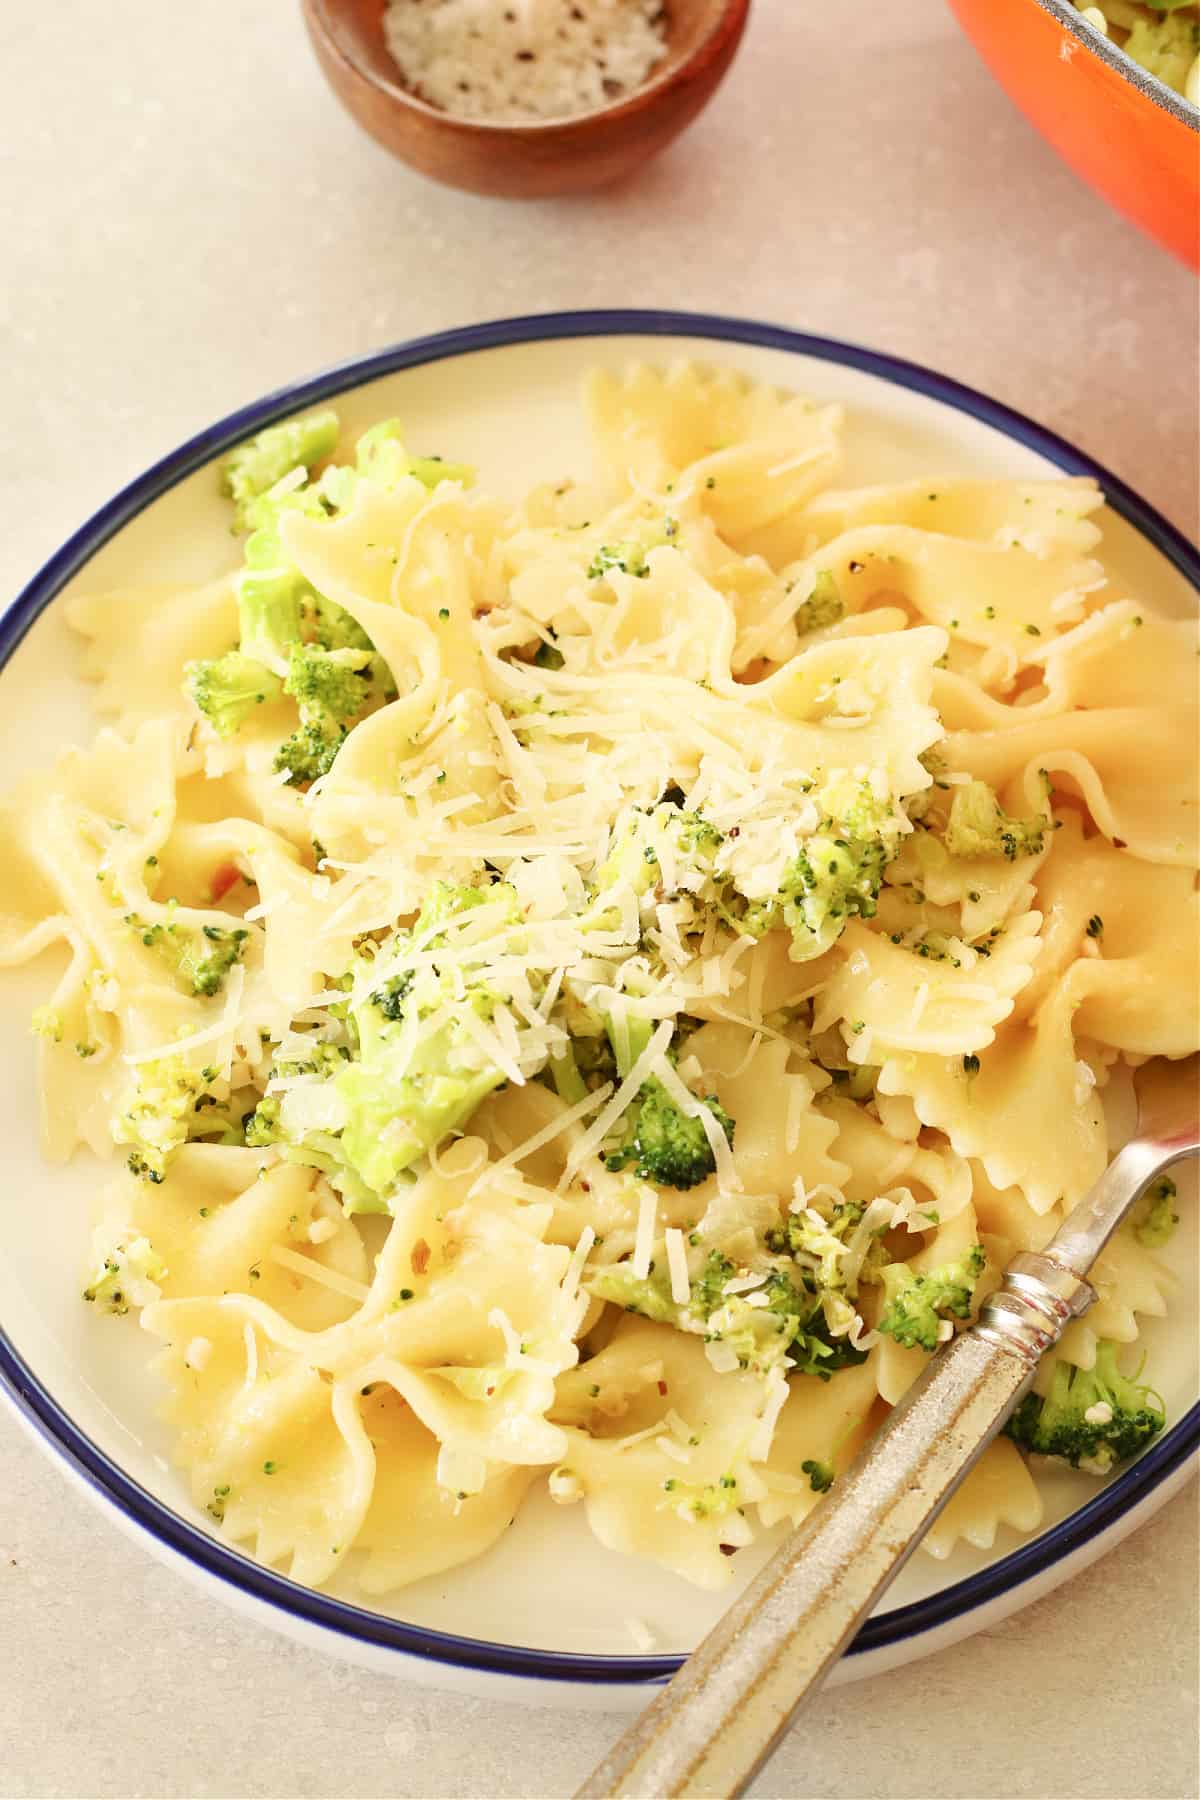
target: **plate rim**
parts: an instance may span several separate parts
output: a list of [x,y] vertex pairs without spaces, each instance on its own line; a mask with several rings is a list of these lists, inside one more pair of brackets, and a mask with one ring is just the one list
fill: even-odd
[[[734,316],[661,309],[591,309],[515,316],[429,334],[340,362],[278,388],[230,412],[152,464],[100,507],[53,553],[0,616],[0,673],[42,612],[97,552],[145,508],[224,450],[279,418],[402,370],[477,352],[535,342],[627,336],[700,339],[772,349],[850,368],[949,406],[1033,450],[1068,474],[1093,476],[1110,504],[1200,592],[1200,557],[1177,527],[1098,461],[1027,415],[921,363],[846,341]],[[349,1639],[445,1665],[537,1680],[609,1686],[663,1682],[686,1660],[681,1654],[601,1655],[501,1644],[411,1624],[304,1587],[205,1533],[135,1481],[80,1429],[22,1357],[0,1325],[0,1393],[54,1454],[102,1501],[201,1573],[276,1611]],[[970,1577],[867,1621],[845,1654],[853,1657],[935,1631],[1041,1574],[1129,1513],[1200,1449],[1200,1406],[1198,1401],[1138,1461],[1068,1517]]]

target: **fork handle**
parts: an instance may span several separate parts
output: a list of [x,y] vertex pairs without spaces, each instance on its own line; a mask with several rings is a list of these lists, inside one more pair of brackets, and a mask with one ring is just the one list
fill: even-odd
[[1041,1356],[1094,1297],[1086,1282],[1042,1256],[1017,1257],[1003,1288],[985,1305],[979,1321],[936,1355],[826,1501],[811,1513],[581,1788],[577,1800],[668,1800],[683,1795],[727,1800],[741,1794],[776,1746],[805,1700],[814,1694],[865,1616],[1028,1389]]

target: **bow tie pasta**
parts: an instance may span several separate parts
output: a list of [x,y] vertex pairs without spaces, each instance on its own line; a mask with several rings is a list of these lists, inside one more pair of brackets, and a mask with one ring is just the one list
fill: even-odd
[[[1090,482],[959,479],[842,488],[841,412],[682,365],[594,377],[587,393],[600,472],[590,487],[539,488],[515,509],[486,497],[468,467],[410,453],[394,420],[346,445],[331,411],[268,429],[224,464],[242,549],[237,568],[204,589],[87,594],[69,604],[106,728],[4,802],[0,964],[61,950],[60,977],[35,1016],[46,1154],[118,1153],[82,1286],[97,1313],[141,1314],[199,1516],[264,1559],[314,1584],[344,1569],[375,1594],[481,1555],[537,1484],[580,1513],[601,1541],[716,1588],[757,1533],[811,1510],[939,1345],[973,1317],[1014,1253],[1040,1246],[1105,1165],[1137,1061],[1196,1047],[1195,627],[1158,618],[1150,596],[1109,591],[1098,490]],[[1104,1473],[1162,1427],[1162,1405],[1116,1357],[1167,1304],[1174,1189],[1163,1182],[1097,1267],[1098,1300],[926,1542],[933,1554],[1039,1524],[1038,1455]]]

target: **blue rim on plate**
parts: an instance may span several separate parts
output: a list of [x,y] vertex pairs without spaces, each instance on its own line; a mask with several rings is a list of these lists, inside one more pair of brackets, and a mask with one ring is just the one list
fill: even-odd
[[[195,436],[118,493],[60,547],[0,619],[0,672],[44,608],[113,535],[170,487],[242,439],[283,416],[403,369],[478,351],[542,340],[636,335],[708,339],[780,350],[856,369],[952,406],[1035,451],[1069,474],[1095,477],[1112,506],[1200,591],[1200,558],[1181,534],[1124,483],[1060,437],[979,392],[917,364],[855,345],[765,324],[716,315],[616,309],[519,317],[435,334],[342,364],[258,399]],[[28,1367],[0,1328],[0,1390],[70,1468],[130,1521],[197,1567],[254,1599],[351,1640],[481,1671],[561,1681],[612,1685],[663,1682],[682,1664],[681,1655],[599,1656],[497,1644],[410,1625],[301,1586],[209,1537],[133,1481],[79,1429]],[[852,1656],[894,1644],[944,1625],[1034,1577],[1095,1538],[1177,1471],[1200,1447],[1200,1406],[1198,1402],[1142,1457],[1068,1518],[976,1574],[923,1599],[881,1614],[865,1623],[847,1653]]]

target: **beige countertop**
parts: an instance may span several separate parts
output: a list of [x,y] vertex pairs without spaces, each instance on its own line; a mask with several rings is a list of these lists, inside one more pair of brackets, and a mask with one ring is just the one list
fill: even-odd
[[[1195,533],[1197,300],[1191,277],[1079,186],[994,87],[938,0],[844,9],[810,0],[760,0],[736,69],[704,118],[671,153],[628,185],[585,201],[519,206],[444,192],[407,173],[356,131],[323,88],[291,0],[9,3],[0,19],[0,83],[9,153],[0,194],[0,316],[5,334],[3,600],[112,489],[215,416],[302,372],[426,331],[507,313],[627,303],[725,310],[842,336],[928,362],[1023,409],[1096,455]],[[148,1558],[71,1490],[4,1412],[0,1417],[0,1793],[9,1796],[554,1796],[570,1793],[614,1733],[614,1721],[440,1696],[327,1662],[227,1613]],[[759,1785],[770,1796],[1190,1800],[1196,1795],[1196,1488],[1052,1597],[958,1648],[823,1698]]]

